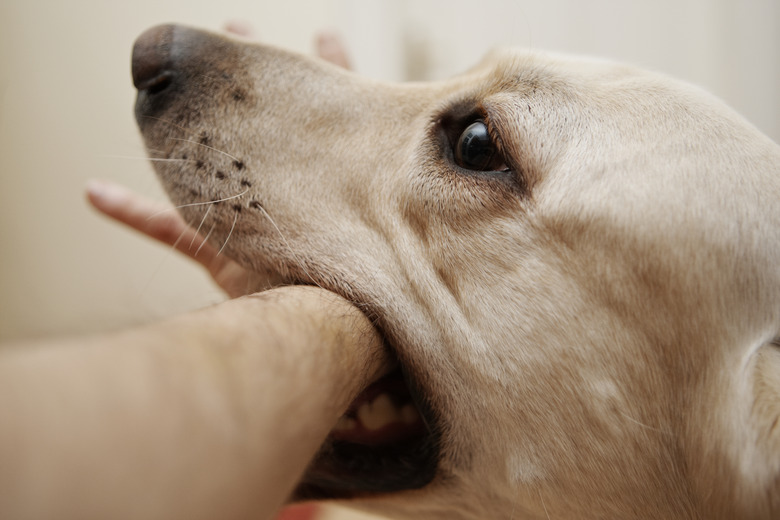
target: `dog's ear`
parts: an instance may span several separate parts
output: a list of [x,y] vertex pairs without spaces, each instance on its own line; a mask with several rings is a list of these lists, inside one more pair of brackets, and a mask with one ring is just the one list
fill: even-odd
[[775,491],[774,495],[780,506],[780,337],[762,346],[755,355],[752,361],[752,391],[754,400],[751,412],[751,419],[753,428],[757,436],[757,444],[759,451],[764,454],[766,462],[770,464],[774,477]]
[[694,436],[688,462],[694,488],[704,512],[703,518],[720,518],[773,519],[780,518],[780,338],[746,347],[717,369],[708,372],[704,398],[693,406],[689,432]]
[[745,392],[741,403],[734,403],[743,408],[742,414],[734,415],[735,419],[740,416],[747,420],[738,426],[742,433],[736,460],[738,472],[746,492],[742,498],[746,507],[754,514],[751,518],[778,518],[780,514],[780,337],[773,341],[765,343],[752,355],[746,367],[747,383],[744,388]]

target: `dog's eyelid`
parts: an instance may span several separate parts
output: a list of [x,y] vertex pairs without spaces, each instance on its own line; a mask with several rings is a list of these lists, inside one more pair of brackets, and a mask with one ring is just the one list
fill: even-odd
[[501,132],[497,130],[495,126],[487,122],[486,125],[491,139],[496,149],[496,153],[502,158],[508,170],[514,170],[512,163],[512,159],[505,145]]
[[464,126],[464,130],[474,123],[482,123],[485,127],[491,143],[494,148],[496,158],[500,160],[501,164],[492,171],[499,173],[512,173],[515,169],[512,165],[511,158],[507,154],[502,134],[492,120],[489,113],[486,110],[482,115],[470,123]]
[[[438,141],[443,159],[460,175],[495,181],[514,186],[518,189],[518,193],[526,193],[527,187],[525,176],[518,166],[517,158],[507,150],[503,134],[507,130],[500,125],[505,119],[497,108],[488,102],[471,98],[449,103],[434,114],[430,120],[431,138]],[[484,124],[491,142],[495,150],[495,159],[491,160],[492,166],[488,169],[472,169],[459,163],[457,156],[457,147],[463,133],[471,125],[478,122]]]
[[520,166],[522,160],[517,155],[517,150],[510,145],[507,145],[506,137],[511,135],[511,131],[506,126],[508,122],[506,115],[496,108],[487,104],[483,106],[485,123],[498,155],[502,158],[507,168],[504,173],[513,174],[517,184],[521,186],[521,190],[525,193],[528,189],[528,181],[526,177],[526,170]]

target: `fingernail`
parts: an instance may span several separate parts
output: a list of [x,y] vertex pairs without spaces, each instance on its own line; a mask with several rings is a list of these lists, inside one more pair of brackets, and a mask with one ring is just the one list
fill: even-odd
[[86,187],[87,192],[90,198],[97,200],[104,205],[118,205],[127,201],[127,190],[119,185],[107,181],[94,179],[87,182]]

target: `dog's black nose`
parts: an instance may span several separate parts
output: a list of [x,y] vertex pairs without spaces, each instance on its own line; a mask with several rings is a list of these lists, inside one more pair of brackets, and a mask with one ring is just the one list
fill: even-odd
[[171,25],[162,25],[147,30],[136,40],[132,55],[132,74],[134,86],[140,91],[144,90],[155,92],[165,89],[171,82],[173,75],[172,46],[175,26]]
[[231,74],[237,66],[238,46],[235,41],[221,36],[179,25],[161,25],[150,29],[139,36],[134,45],[132,55],[132,74],[133,82],[138,91],[135,107],[136,118],[140,125],[150,124],[150,120],[161,117],[167,113],[193,113],[188,106],[196,99],[209,99],[219,88],[230,84]]

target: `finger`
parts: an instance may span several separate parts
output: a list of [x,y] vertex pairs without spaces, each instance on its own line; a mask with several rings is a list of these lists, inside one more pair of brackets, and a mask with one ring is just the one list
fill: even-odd
[[310,503],[306,504],[288,506],[281,511],[275,520],[316,520],[318,517],[319,507],[315,504]]
[[242,20],[229,20],[224,26],[225,31],[234,35],[253,40],[256,39],[255,33],[254,29],[252,25]]
[[187,224],[177,212],[171,208],[148,200],[120,185],[106,181],[94,180],[87,183],[87,197],[91,205],[103,214],[163,243],[173,247],[210,269],[218,252],[211,246]]
[[322,32],[317,35],[316,44],[317,55],[321,58],[345,69],[351,70],[350,60],[344,44],[341,38],[338,34],[331,32]]

